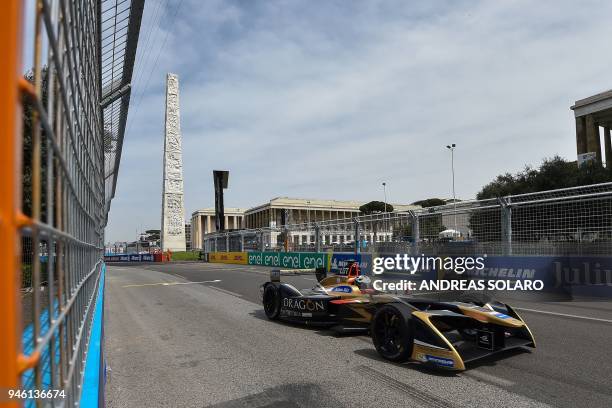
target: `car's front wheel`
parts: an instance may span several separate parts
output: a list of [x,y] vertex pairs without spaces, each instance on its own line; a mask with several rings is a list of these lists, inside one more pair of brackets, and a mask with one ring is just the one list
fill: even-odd
[[263,299],[263,303],[264,309],[266,316],[271,320],[275,320],[279,318],[280,312],[280,294],[278,288],[273,284],[267,284],[264,290]]
[[381,307],[374,315],[371,325],[371,336],[375,347],[378,353],[385,359],[396,362],[404,362],[410,359],[412,354],[414,339],[411,323],[411,312],[409,308],[402,304],[388,304]]

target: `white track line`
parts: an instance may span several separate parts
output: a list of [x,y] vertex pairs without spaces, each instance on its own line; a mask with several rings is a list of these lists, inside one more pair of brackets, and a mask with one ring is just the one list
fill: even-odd
[[536,313],[566,317],[580,319],[610,323],[612,324],[612,319],[606,319],[591,317],[575,315],[546,311],[533,309],[516,307],[513,309],[520,311],[524,311]]
[[214,283],[219,282],[222,280],[216,280],[200,281],[196,282],[192,281],[184,282],[160,282],[156,283],[138,284],[132,284],[121,286],[124,288],[134,287],[157,286],[163,286],[186,285],[191,284]]
[[214,286],[210,285],[206,285],[211,288],[227,294],[237,297],[242,298],[242,295],[231,291]]

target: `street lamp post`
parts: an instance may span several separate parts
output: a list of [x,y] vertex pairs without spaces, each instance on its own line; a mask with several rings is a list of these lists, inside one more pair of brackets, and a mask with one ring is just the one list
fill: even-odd
[[387,210],[387,204],[386,187],[386,182],[383,182],[382,184],[384,192],[384,211],[386,214]]
[[310,204],[311,202],[309,200],[305,203],[307,203],[307,220],[308,238],[308,244],[310,244],[311,240],[311,236],[310,217]]
[[456,147],[456,143],[454,143],[450,145],[445,146],[450,150],[451,154],[451,161],[452,183],[453,202],[454,224],[454,229],[456,233],[457,231],[457,223],[456,204],[455,183],[454,160],[454,151]]
[[[383,220],[385,220],[384,226],[385,228],[385,235],[387,232],[388,224],[386,220],[387,214],[387,201],[386,186],[386,182],[383,182],[382,184],[384,192],[384,209]],[[385,242],[386,240],[386,234],[385,236]]]

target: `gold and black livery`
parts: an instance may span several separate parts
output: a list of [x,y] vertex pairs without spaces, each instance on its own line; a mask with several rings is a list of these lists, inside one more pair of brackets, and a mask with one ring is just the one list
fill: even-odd
[[492,301],[482,302],[473,297],[459,297],[458,301],[430,300],[408,295],[387,294],[364,288],[367,278],[359,275],[358,264],[349,264],[342,274],[327,276],[322,270],[317,271],[318,284],[310,289],[298,289],[291,285],[280,281],[280,271],[271,271],[271,281],[261,287],[264,310],[270,320],[280,319],[309,325],[326,326],[338,332],[369,332],[377,352],[385,359],[396,362],[415,361],[440,368],[454,370],[465,370],[466,364],[502,351],[518,348],[535,348],[536,344],[530,329],[514,309],[506,304]]

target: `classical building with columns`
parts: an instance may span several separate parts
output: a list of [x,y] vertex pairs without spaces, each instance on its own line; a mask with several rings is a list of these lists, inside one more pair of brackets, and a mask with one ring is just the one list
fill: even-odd
[[[273,227],[280,227],[285,224],[303,224],[342,219],[349,219],[360,215],[359,207],[366,203],[361,201],[310,199],[277,197],[264,204],[249,209],[244,213],[245,228],[249,229]],[[333,244],[347,243],[354,240],[352,228],[347,226],[346,230],[340,230],[321,236],[324,244]],[[314,245],[315,239],[314,231],[290,231],[290,240],[293,245]],[[265,244],[274,247],[277,243],[278,232],[267,232],[263,237]],[[376,237],[372,236],[368,239],[386,240],[391,237],[392,231],[379,231]],[[416,208],[420,206],[395,204],[389,203],[394,207],[394,211],[404,211]]]
[[[279,228],[283,225],[302,224],[333,220],[348,219],[360,215],[359,207],[366,203],[361,201],[308,199],[281,197],[276,197],[265,203],[246,210],[234,208],[226,209],[226,225],[229,230],[238,229]],[[204,209],[196,211],[192,215],[191,228],[192,248],[202,249],[202,235],[215,232],[215,216],[214,209]],[[354,240],[352,227],[345,230],[333,232],[322,237],[324,244],[339,243],[345,243]],[[293,245],[314,245],[314,231],[290,231],[290,240]],[[375,236],[372,230],[368,234],[364,234],[368,240],[385,240],[390,238],[392,231],[378,231]],[[267,231],[263,238],[267,246],[275,246],[279,230],[275,232]],[[394,211],[405,211],[421,207],[418,206],[389,203],[394,207]]]
[[[576,101],[571,108],[574,112],[576,124],[576,135],[578,162],[579,165],[587,161],[594,160],[601,165],[605,160],[606,166],[612,166],[612,142],[610,129],[612,125],[612,90],[610,90]],[[603,130],[604,151],[605,155],[602,155],[602,148],[600,128]]]
[[349,218],[359,215],[359,207],[364,203],[353,201],[325,200],[313,199],[304,199],[281,197],[277,197],[264,204],[248,209],[245,213],[245,228],[249,229],[267,227],[275,227],[287,224],[297,224],[311,222]]
[[[209,233],[216,232],[216,223],[215,208],[207,208],[193,212],[191,219],[191,247],[194,249],[202,249],[202,236]],[[225,208],[225,226],[227,230],[234,230],[244,228],[243,218],[245,211],[244,209],[236,208]]]

